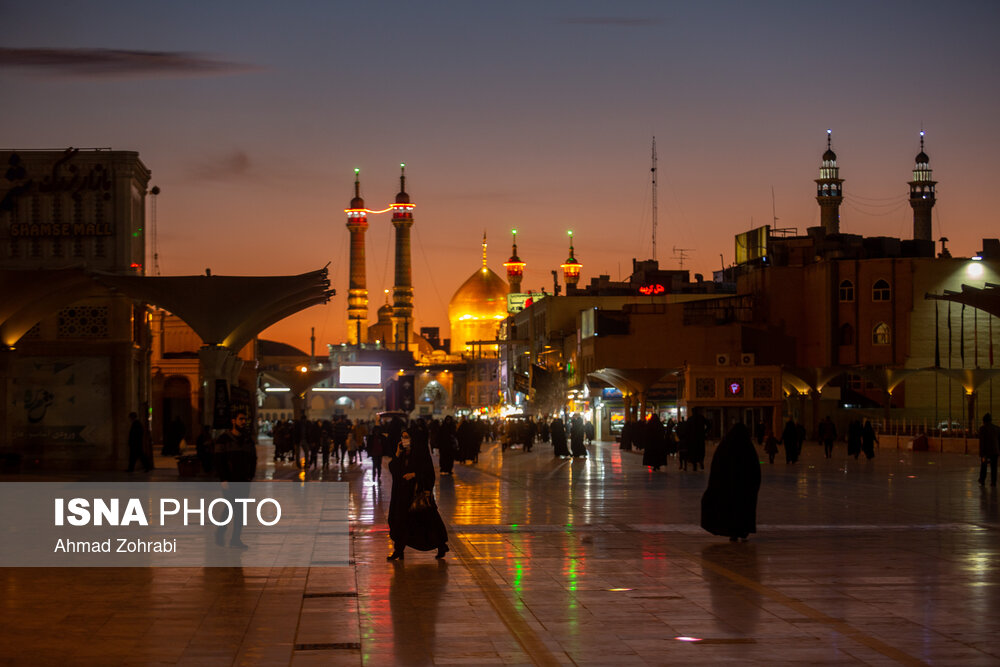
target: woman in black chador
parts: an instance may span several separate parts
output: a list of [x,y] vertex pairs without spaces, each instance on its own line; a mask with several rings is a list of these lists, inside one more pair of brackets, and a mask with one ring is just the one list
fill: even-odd
[[643,464],[657,471],[667,463],[667,458],[665,434],[663,427],[658,415],[653,414],[642,427],[642,438],[644,443]]
[[750,533],[756,532],[756,507],[761,475],[757,452],[754,447],[749,429],[742,422],[733,426],[717,447],[711,462],[708,486],[701,500],[701,526],[710,533],[729,537],[730,541],[745,540]]
[[573,456],[579,458],[587,458],[587,451],[584,445],[584,440],[585,432],[582,418],[578,414],[574,414],[571,419],[570,434],[571,451]]
[[552,421],[549,428],[554,450],[554,455],[563,458],[567,458],[571,455],[567,446],[567,442],[565,426],[560,417],[556,416]]
[[[408,546],[421,551],[437,550],[436,558],[442,559],[449,550],[447,533],[433,497],[435,474],[431,457],[426,441],[421,445],[411,441],[409,431],[403,431],[399,445],[389,467],[392,477],[392,486],[388,520],[390,536],[395,550],[386,560],[399,560],[404,558],[404,549]],[[429,505],[421,509],[412,508],[414,497],[418,491],[431,492]]]

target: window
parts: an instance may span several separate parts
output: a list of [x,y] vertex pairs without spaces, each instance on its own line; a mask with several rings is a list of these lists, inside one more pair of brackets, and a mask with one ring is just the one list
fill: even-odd
[[891,335],[889,326],[885,322],[880,322],[873,327],[872,338],[873,345],[889,345],[891,341]]
[[873,286],[873,301],[889,301],[891,298],[891,289],[888,282],[880,279]]
[[839,286],[839,300],[842,302],[854,302],[854,284],[849,280],[843,280]]
[[840,340],[839,345],[846,346],[854,345],[855,341],[855,333],[853,327],[849,324],[845,324],[840,327]]

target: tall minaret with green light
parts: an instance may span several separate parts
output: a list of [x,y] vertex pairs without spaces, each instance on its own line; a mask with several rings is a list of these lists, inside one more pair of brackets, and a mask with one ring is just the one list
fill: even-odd
[[395,229],[395,266],[392,311],[393,334],[392,349],[401,350],[408,350],[413,321],[413,289],[412,284],[410,231],[413,224],[413,205],[406,191],[405,182],[405,164],[401,164],[400,190],[392,207],[392,223]]
[[503,264],[507,272],[509,289],[509,293],[516,294],[521,292],[521,285],[525,263],[518,257],[516,240],[517,230],[513,228],[512,233],[513,238],[512,247],[512,254],[508,261]]
[[821,224],[827,235],[839,234],[839,206],[843,200],[842,179],[839,178],[839,168],[837,164],[837,157],[831,148],[832,130],[827,130],[828,147],[823,155],[820,171],[820,178],[815,181],[817,185],[817,200],[821,209]]
[[932,210],[936,200],[935,187],[937,182],[932,179],[932,171],[929,165],[929,158],[924,151],[924,131],[920,130],[920,150],[915,159],[915,165],[912,173],[913,179],[908,185],[910,190],[909,200],[913,213],[913,238],[916,240],[933,241],[932,232]]
[[582,267],[579,261],[575,258],[573,242],[573,233],[570,229],[568,233],[569,239],[569,257],[561,266],[566,287],[567,296],[575,290],[579,280]]
[[367,342],[368,316],[368,294],[366,286],[365,245],[365,233],[368,229],[367,212],[364,201],[360,195],[359,169],[355,169],[355,193],[349,208],[345,210],[347,217],[347,225],[350,235],[350,269],[348,301],[347,339],[350,345],[359,345]]

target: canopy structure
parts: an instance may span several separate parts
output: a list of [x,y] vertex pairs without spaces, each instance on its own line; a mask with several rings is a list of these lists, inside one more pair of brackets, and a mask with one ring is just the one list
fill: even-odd
[[66,268],[53,270],[0,270],[0,344],[7,348],[13,348],[17,341],[42,319],[64,307],[98,292],[99,288],[95,285],[87,272],[81,268]]
[[977,288],[969,285],[963,284],[960,292],[945,289],[942,295],[926,293],[925,300],[944,300],[971,306],[995,316],[1000,317],[1000,286],[992,283],[985,283],[985,288]]
[[184,320],[199,336],[207,346],[221,346],[237,351],[264,329],[288,316],[311,306],[326,303],[335,292],[329,288],[327,269],[292,276],[257,277],[237,276],[185,276],[153,277],[98,273],[93,274],[95,280],[132,298],[144,301],[166,309]]
[[646,403],[646,393],[667,375],[679,373],[680,368],[629,368],[625,369],[613,368],[602,368],[587,374],[613,386],[622,393],[627,415],[629,414],[633,396],[638,398],[640,411],[639,419],[645,419]]

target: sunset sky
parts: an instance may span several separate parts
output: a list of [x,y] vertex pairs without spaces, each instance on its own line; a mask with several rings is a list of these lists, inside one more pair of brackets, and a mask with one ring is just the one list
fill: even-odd
[[[1000,237],[995,203],[1000,175],[995,136],[1000,115],[1000,3],[990,2],[333,2],[0,2],[3,38],[0,44],[0,149],[100,147],[138,151],[158,187],[157,245],[161,275],[203,273],[257,275],[300,273],[328,264],[337,297],[274,326],[263,335],[308,349],[309,328],[316,327],[318,347],[344,340],[349,268],[345,209],[353,195],[353,169],[361,167],[362,193],[370,209],[386,208],[398,189],[399,162],[407,163],[408,191],[416,205],[412,262],[418,326],[440,326],[447,337],[447,301],[480,263],[480,239],[487,232],[490,267],[501,275],[515,226],[526,271],[524,288],[552,288],[551,273],[567,255],[567,230],[572,229],[584,284],[598,274],[627,278],[633,258],[651,257],[650,142],[655,134],[659,158],[657,258],[667,268],[677,267],[679,249],[686,249],[684,268],[707,275],[734,260],[733,235],[772,221],[801,231],[820,222],[813,192],[829,127],[847,195],[841,210],[842,232],[910,238],[913,218],[905,197],[922,126],[938,189],[933,237],[947,236],[956,257],[980,251],[982,237]],[[369,216],[367,269],[372,321],[392,278],[391,222],[386,214]]]

